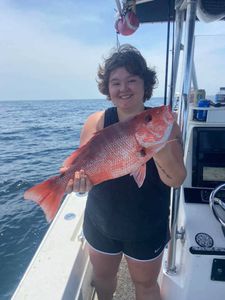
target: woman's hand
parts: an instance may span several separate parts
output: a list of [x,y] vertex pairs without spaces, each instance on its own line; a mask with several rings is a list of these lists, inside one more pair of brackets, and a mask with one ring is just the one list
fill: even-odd
[[[81,171],[76,171],[74,174],[74,178],[70,179],[67,185],[65,192],[69,194],[69,193],[74,192],[81,193],[85,193],[89,191],[92,187],[93,186],[87,175],[85,174],[84,170],[79,170]],[[61,167],[60,169],[60,173],[64,173],[68,168],[64,167]]]
[[161,150],[154,154],[153,158],[156,164],[160,178],[165,184],[171,187],[178,187],[182,184],[185,179],[186,175],[186,170],[184,165],[183,156],[183,150],[181,133],[178,124],[175,122],[172,129],[171,134],[169,138],[169,141]]

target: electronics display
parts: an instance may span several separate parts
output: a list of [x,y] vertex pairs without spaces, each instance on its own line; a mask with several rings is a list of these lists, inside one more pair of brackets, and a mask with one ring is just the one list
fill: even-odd
[[203,167],[203,181],[214,181],[218,182],[219,181],[224,181],[225,183],[225,167]]
[[192,167],[192,187],[210,187],[214,188],[220,184],[225,182],[225,127],[197,127],[193,129],[193,144]]

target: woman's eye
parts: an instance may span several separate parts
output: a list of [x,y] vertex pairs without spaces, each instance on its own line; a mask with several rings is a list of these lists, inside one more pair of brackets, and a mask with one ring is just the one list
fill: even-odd
[[117,82],[115,82],[110,85],[114,86],[119,86],[119,83]]
[[136,82],[136,80],[135,79],[131,79],[127,82],[132,83]]

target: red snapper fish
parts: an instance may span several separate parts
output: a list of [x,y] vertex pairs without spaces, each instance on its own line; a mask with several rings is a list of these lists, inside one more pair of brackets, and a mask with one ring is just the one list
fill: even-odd
[[83,169],[93,185],[96,185],[102,182],[129,174],[133,176],[139,187],[141,187],[144,181],[146,173],[146,162],[167,143],[173,126],[174,117],[168,105],[159,107],[148,109],[128,120],[116,123],[96,132],[94,136],[84,145],[71,154],[65,161],[63,165],[69,169],[62,174],[51,178],[27,190],[24,195],[25,199],[33,200],[40,205],[44,212],[48,221],[52,220],[57,212],[65,192],[66,187],[69,180],[74,177],[74,172]]

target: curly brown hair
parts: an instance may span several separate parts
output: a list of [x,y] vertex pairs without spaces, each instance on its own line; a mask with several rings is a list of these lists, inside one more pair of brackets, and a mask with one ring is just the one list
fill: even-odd
[[114,70],[118,68],[123,67],[131,74],[138,76],[144,80],[144,97],[143,101],[150,99],[152,95],[153,89],[158,81],[157,82],[156,72],[148,67],[146,61],[139,51],[134,47],[128,44],[124,44],[126,45],[121,45],[117,50],[113,49],[112,53],[109,57],[105,59],[102,65],[99,65],[98,74],[97,72],[98,78],[98,86],[99,90],[102,94],[106,95],[109,100],[111,99],[109,93],[109,81],[110,73]]

